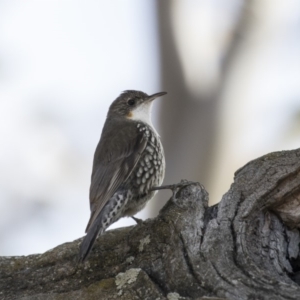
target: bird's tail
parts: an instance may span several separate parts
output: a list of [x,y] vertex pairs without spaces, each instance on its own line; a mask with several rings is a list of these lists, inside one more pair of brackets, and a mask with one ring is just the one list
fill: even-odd
[[94,221],[87,227],[88,229],[87,233],[82,242],[80,246],[79,254],[79,258],[78,262],[80,263],[84,262],[87,258],[93,246],[98,235],[103,233],[111,224],[115,222],[120,218],[122,214],[122,210],[126,204],[128,200],[128,190],[123,192],[123,190],[115,193],[113,197],[109,200]]
[[87,258],[92,248],[99,233],[103,233],[105,229],[102,225],[102,215],[101,212],[94,222],[95,223],[91,226],[83,240],[80,246],[78,263],[80,263],[84,262]]

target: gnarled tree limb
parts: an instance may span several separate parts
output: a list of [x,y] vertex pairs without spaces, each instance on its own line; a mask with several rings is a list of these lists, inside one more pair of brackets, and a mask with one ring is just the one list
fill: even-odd
[[234,182],[219,204],[208,208],[208,194],[200,184],[191,184],[178,191],[175,199],[170,200],[155,219],[147,220],[136,226],[109,231],[99,238],[87,263],[76,267],[79,240],[61,245],[43,254],[24,257],[0,257],[0,299],[199,299],[206,296],[233,299],[300,299],[299,268],[300,176],[300,149],[296,150],[272,153],[250,162],[236,172]]

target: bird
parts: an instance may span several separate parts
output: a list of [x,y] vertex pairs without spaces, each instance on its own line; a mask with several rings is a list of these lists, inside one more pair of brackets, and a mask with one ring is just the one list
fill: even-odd
[[102,234],[111,224],[126,216],[133,217],[138,212],[144,208],[148,201],[154,197],[157,191],[155,187],[161,186],[165,173],[165,159],[163,147],[159,135],[151,122],[151,115],[153,100],[168,93],[161,92],[150,95],[140,91],[127,90],[114,100],[109,108],[104,126],[94,156],[89,197],[91,214],[86,229],[86,234],[80,246],[78,263],[83,263],[87,258],[93,246],[98,235]]

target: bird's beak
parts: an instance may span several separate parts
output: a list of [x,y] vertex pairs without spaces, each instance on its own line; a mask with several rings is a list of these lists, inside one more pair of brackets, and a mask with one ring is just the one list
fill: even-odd
[[156,93],[154,94],[149,96],[146,101],[149,102],[150,102],[157,98],[167,94],[167,92],[158,92],[160,93]]

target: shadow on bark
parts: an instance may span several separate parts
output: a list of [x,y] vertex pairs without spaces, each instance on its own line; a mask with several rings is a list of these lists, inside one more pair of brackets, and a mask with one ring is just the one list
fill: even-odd
[[76,268],[79,240],[61,245],[43,254],[23,257],[0,257],[0,299],[201,299],[201,297],[219,297],[229,299],[300,299],[299,274],[299,264],[300,180],[300,149],[296,150],[271,153],[250,162],[235,173],[234,183],[218,205],[208,207],[208,195],[203,186],[194,183],[179,190],[175,199],[169,200],[156,218],[147,220],[136,226],[109,231],[98,239],[88,262]]

